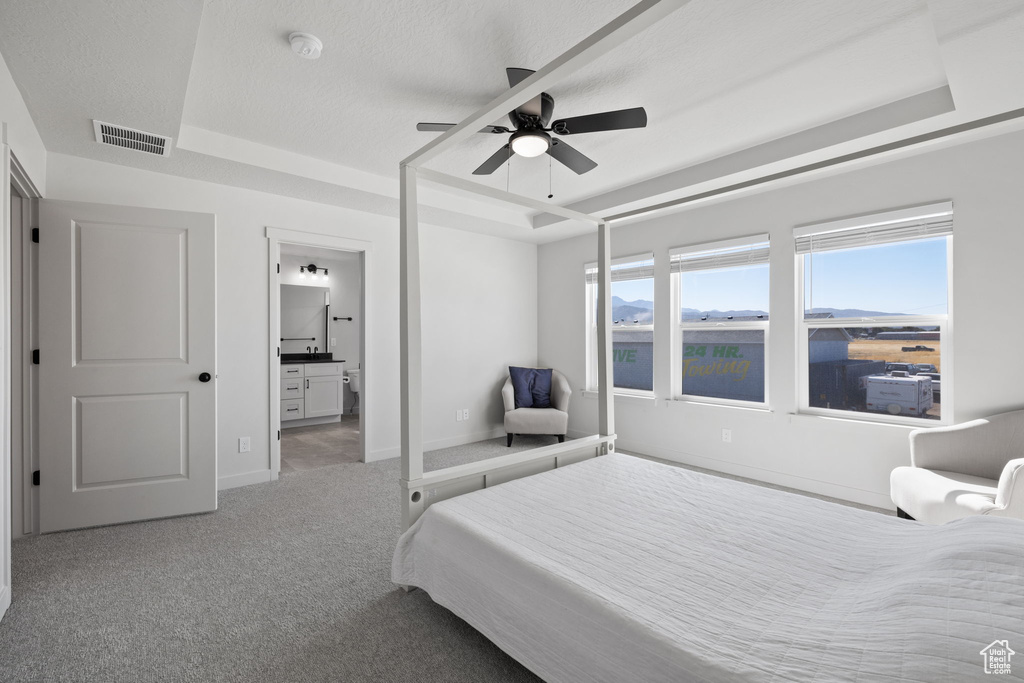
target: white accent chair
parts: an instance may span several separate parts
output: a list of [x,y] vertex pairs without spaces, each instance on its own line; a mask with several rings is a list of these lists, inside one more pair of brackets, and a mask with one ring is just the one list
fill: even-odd
[[977,514],[1024,519],[1024,409],[948,427],[916,430],[910,433],[911,466],[896,467],[891,474],[891,497],[900,516],[931,524],[940,524]]
[[567,430],[569,400],[572,392],[566,377],[557,370],[552,370],[551,391],[551,408],[516,408],[514,393],[511,377],[507,378],[502,390],[502,396],[505,410],[504,425],[507,436],[507,446],[512,446],[514,434],[547,435],[557,436],[559,443],[563,443]]

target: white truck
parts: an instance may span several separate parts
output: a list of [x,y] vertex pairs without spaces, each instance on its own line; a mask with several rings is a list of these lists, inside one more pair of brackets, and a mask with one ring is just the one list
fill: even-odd
[[918,417],[924,416],[933,406],[933,390],[931,377],[919,375],[900,376],[896,375],[869,375],[863,379],[866,390],[866,407],[868,411],[885,412],[894,415],[902,415]]

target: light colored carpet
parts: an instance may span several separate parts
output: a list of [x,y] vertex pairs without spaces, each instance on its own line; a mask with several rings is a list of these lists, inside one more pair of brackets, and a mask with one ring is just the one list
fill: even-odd
[[[534,682],[538,679],[463,622],[436,604],[422,591],[406,593],[390,583],[390,559],[399,533],[397,460],[366,464],[348,463],[292,473],[277,482],[221,492],[217,513],[55,534],[20,540],[13,545],[14,603],[0,625],[0,681],[181,682],[195,681],[282,682]],[[504,438],[427,454],[425,467],[434,469],[549,443],[550,438],[518,439],[512,450],[504,447]]]

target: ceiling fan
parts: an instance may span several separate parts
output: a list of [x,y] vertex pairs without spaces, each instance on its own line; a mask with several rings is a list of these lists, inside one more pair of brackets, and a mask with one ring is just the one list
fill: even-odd
[[[479,175],[491,174],[505,163],[513,153],[526,157],[535,157],[546,153],[578,174],[586,173],[596,167],[597,163],[563,141],[550,135],[564,136],[585,133],[646,127],[647,115],[643,107],[605,112],[551,121],[555,100],[547,93],[542,93],[508,114],[514,129],[501,126],[489,126],[477,132],[493,134],[511,134],[507,143],[475,170],[472,174]],[[506,68],[509,84],[513,87],[532,74],[532,70],[517,68]],[[458,124],[440,123],[417,123],[417,131],[441,132],[447,130]]]

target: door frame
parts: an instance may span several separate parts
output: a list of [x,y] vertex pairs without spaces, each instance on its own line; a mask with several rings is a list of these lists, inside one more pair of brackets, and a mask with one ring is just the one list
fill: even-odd
[[[11,542],[13,535],[13,484],[15,472],[11,448],[12,420],[11,369],[15,366],[11,343],[13,322],[11,295],[12,274],[15,263],[11,247],[11,235],[15,227],[24,227],[29,216],[34,216],[33,207],[41,196],[38,189],[7,143],[0,145],[0,180],[3,184],[0,194],[3,215],[0,219],[0,332],[3,351],[0,360],[0,425],[2,441],[0,448],[0,619],[10,606],[11,592]],[[10,213],[12,187],[23,201],[22,226],[11,226]],[[25,510],[24,501],[31,500],[31,479],[29,486],[18,485],[20,510]],[[17,476],[24,481],[25,453],[18,453]],[[24,299],[18,303],[17,309],[24,316]],[[24,263],[22,258],[17,258],[18,272],[22,271]],[[24,423],[24,411],[18,410],[18,421]],[[24,398],[17,395],[17,407],[22,407]],[[22,334],[22,326],[18,325],[14,330],[18,335]]]
[[280,471],[280,441],[281,431],[280,408],[280,286],[279,269],[281,244],[288,244],[361,253],[361,278],[360,309],[361,321],[359,362],[361,386],[359,398],[360,462],[366,462],[366,456],[369,451],[367,439],[369,418],[365,409],[368,404],[366,397],[369,388],[372,395],[374,384],[372,363],[367,366],[367,332],[373,315],[367,308],[373,263],[371,242],[337,236],[266,226],[266,235],[268,242],[268,347],[269,399],[268,410],[269,418],[270,470],[271,480],[278,480]]
[[[4,297],[5,303],[10,306],[6,320],[10,331],[8,369],[10,389],[9,399],[10,428],[4,435],[11,448],[12,521],[14,538],[38,533],[38,488],[33,485],[31,473],[38,469],[38,433],[36,405],[37,387],[37,368],[31,362],[31,352],[37,343],[36,305],[36,287],[37,253],[30,237],[32,229],[38,227],[39,200],[43,197],[12,152],[10,156],[10,177],[6,187],[14,186],[23,203],[21,226],[11,226],[5,242],[10,248],[10,259],[4,262],[10,270],[8,282],[10,297]],[[5,216],[9,215],[9,196]]]

